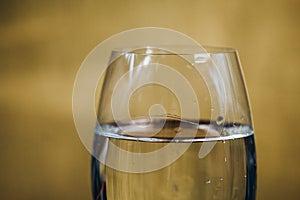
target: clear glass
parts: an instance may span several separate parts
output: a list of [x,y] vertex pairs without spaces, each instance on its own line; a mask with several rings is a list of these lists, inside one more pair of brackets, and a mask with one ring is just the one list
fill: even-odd
[[205,50],[199,48],[179,46],[171,49],[150,47],[118,49],[112,52],[110,63],[107,69],[101,91],[97,126],[95,130],[94,147],[92,162],[92,173],[93,199],[124,200],[158,200],[230,199],[255,199],[256,187],[256,161],[253,126],[247,94],[236,50],[228,48],[205,47]]

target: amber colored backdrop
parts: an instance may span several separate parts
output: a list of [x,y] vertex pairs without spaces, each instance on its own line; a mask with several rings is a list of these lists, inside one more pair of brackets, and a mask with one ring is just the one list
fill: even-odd
[[156,26],[174,29],[189,35],[202,44],[234,47],[238,49],[243,67],[252,105],[256,134],[258,162],[258,188],[257,199],[300,199],[300,154],[300,128],[299,124],[300,106],[300,11],[300,0],[262,0],[246,1],[236,0],[230,1],[176,0],[103,0],[99,1],[1,1],[0,6],[0,170],[0,199],[90,199],[89,155],[81,143],[73,123],[71,106],[72,88],[76,73],[82,61],[92,48],[111,35],[132,28],[147,26]]

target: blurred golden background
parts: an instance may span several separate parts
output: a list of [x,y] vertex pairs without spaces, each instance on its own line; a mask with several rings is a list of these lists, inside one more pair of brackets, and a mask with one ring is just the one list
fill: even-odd
[[300,31],[300,1],[296,0],[213,1],[195,0],[151,0],[147,1],[140,0],[94,1],[0,1],[0,121],[0,154],[1,158],[0,173],[0,199],[91,199],[90,184],[90,155],[81,143],[74,126],[71,107],[73,82],[81,63],[87,54],[100,42],[112,35],[125,30],[138,27],[151,26],[170,28],[186,34],[203,44],[234,47],[238,49],[244,72],[252,105],[256,135],[258,166],[258,186],[257,199],[300,199],[300,155],[300,129],[298,125],[300,110]]

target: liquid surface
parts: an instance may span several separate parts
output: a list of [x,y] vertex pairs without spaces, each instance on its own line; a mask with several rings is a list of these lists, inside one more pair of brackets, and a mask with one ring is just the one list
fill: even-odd
[[[195,128],[189,124],[186,124],[179,129],[178,122],[170,121],[166,121],[162,127],[160,124],[152,124],[143,127],[140,122],[138,125],[126,124],[125,128],[120,129],[109,124],[102,126],[102,130],[96,134],[95,142],[100,141],[96,138],[106,136],[109,141],[106,149],[105,158],[107,161],[113,159],[115,165],[106,165],[102,171],[102,175],[106,180],[106,194],[108,200],[157,200],[179,200],[218,199],[255,199],[256,170],[255,153],[253,133],[250,128],[242,125],[234,127],[230,125],[222,127],[223,129],[209,128],[208,124],[202,123]],[[137,163],[132,157],[117,151],[112,147],[117,147],[128,152],[142,155],[160,150],[171,143],[175,144],[175,152],[177,147],[188,142],[188,148],[176,159],[164,167],[153,170],[146,168],[155,163],[162,163],[170,158],[170,152],[160,152],[151,160],[143,160]],[[136,173],[137,166],[143,166],[147,171]],[[194,138],[190,137],[194,134]]]

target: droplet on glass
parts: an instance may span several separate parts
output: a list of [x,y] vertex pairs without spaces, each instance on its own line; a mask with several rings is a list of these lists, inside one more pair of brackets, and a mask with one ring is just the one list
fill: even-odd
[[224,118],[222,116],[218,116],[218,118],[216,120],[216,124],[219,126],[223,124],[224,122]]
[[204,63],[208,62],[210,58],[210,54],[206,53],[201,53],[203,54],[195,54],[194,56],[194,60],[195,64]]
[[238,123],[237,125],[237,122],[233,122],[233,127],[237,127]]

